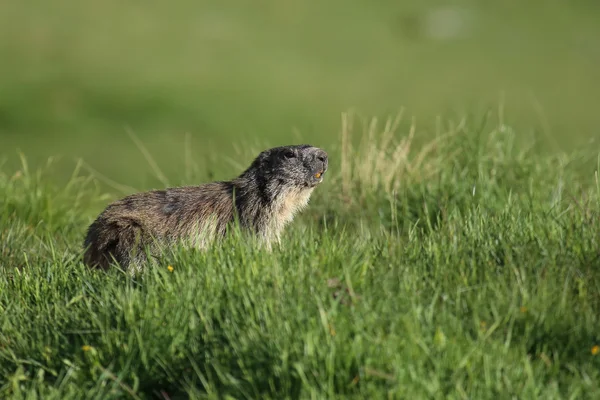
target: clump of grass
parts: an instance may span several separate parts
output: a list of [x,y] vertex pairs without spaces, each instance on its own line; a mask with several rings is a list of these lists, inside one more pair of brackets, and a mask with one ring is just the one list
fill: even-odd
[[[410,123],[407,134],[400,136],[397,131],[402,120],[403,113],[387,119],[381,128],[377,117],[363,121],[363,131],[360,135],[358,144],[355,148],[352,143],[352,135],[356,118],[353,114],[346,112],[342,114],[340,165],[341,192],[343,196],[361,200],[376,192],[392,193],[398,190],[408,180],[423,180],[440,171],[442,158],[431,156],[441,138],[434,140],[416,151],[412,149],[412,145],[416,130],[416,124],[414,120]],[[450,159],[449,155],[445,155],[445,160]]]
[[66,260],[73,260],[80,241],[81,228],[87,223],[86,212],[107,200],[107,196],[101,195],[91,176],[80,176],[82,163],[78,163],[67,183],[61,186],[52,183],[52,175],[55,159],[49,158],[46,164],[34,171],[30,170],[26,157],[21,154],[21,167],[15,171],[0,170],[0,266],[8,270],[42,262],[50,258],[62,257]]
[[[207,253],[174,248],[152,263],[144,274],[133,277],[118,271],[99,272],[86,269],[79,260],[79,244],[94,207],[81,199],[94,194],[87,180],[78,177],[65,188],[43,184],[43,178],[23,168],[19,178],[8,172],[0,179],[3,263],[0,275],[0,396],[7,398],[41,397],[46,398],[321,398],[344,397],[367,398],[475,398],[518,397],[551,398],[599,396],[600,296],[600,187],[595,179],[598,165],[572,155],[545,154],[516,142],[517,130],[499,127],[475,129],[467,118],[430,145],[414,143],[419,131],[411,125],[403,137],[398,119],[391,119],[380,134],[372,121],[360,146],[351,146],[349,121],[339,148],[331,151],[333,163],[327,183],[317,190],[309,212],[290,227],[282,247],[268,254],[234,234]],[[5,253],[26,255],[25,266]]]
[[596,153],[584,150],[571,154],[543,151],[543,143],[533,135],[525,135],[506,123],[502,114],[495,120],[490,113],[480,121],[465,117],[456,122],[450,121],[444,126],[438,124],[436,135],[420,132],[414,119],[407,123],[402,112],[381,122],[376,118],[359,119],[353,112],[342,113],[342,125],[339,145],[332,160],[332,173],[328,178],[327,191],[317,191],[314,196],[322,200],[327,196],[327,210],[332,216],[341,208],[359,224],[374,224],[389,229],[393,227],[407,233],[414,224],[431,223],[448,214],[443,204],[459,207],[469,204],[481,204],[489,208],[501,207],[508,201],[518,199],[536,204],[573,207],[580,200],[587,202],[591,193],[588,189],[592,186],[593,168],[598,159]]

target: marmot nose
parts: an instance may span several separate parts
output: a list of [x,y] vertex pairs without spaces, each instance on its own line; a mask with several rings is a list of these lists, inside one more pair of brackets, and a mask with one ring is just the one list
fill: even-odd
[[326,152],[324,150],[320,149],[318,149],[315,153],[315,155],[316,159],[317,159],[324,163],[324,167],[326,168],[328,160],[328,156]]

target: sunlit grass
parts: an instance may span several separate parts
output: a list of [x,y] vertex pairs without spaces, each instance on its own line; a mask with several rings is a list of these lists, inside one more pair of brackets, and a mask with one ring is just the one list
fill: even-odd
[[306,211],[287,230],[282,247],[268,254],[235,235],[206,252],[172,249],[134,278],[116,270],[107,273],[87,270],[80,261],[83,232],[99,208],[110,200],[79,170],[67,186],[59,187],[44,182],[52,170],[30,171],[25,164],[17,171],[4,169],[0,175],[0,397],[13,398],[302,398],[591,398],[598,397],[600,325],[600,186],[597,181],[598,151],[588,150],[575,154],[547,154],[514,139],[521,132],[510,124],[482,126],[469,119],[448,126],[435,141],[415,144],[413,124],[362,121],[347,113],[338,146],[330,150],[331,170]]

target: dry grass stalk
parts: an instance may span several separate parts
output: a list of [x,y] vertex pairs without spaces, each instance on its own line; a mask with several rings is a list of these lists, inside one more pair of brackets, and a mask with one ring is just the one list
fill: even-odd
[[361,200],[369,193],[376,191],[384,191],[391,194],[399,189],[403,183],[421,181],[438,173],[451,153],[444,154],[441,144],[452,135],[456,133],[460,126],[453,128],[422,146],[419,151],[415,152],[413,143],[416,133],[416,121],[412,119],[407,134],[402,135],[398,132],[405,112],[401,111],[397,115],[387,118],[382,127],[376,116],[362,123],[363,132],[356,149],[353,145],[353,126],[354,116],[347,112],[342,113],[340,176],[343,199],[349,200]]

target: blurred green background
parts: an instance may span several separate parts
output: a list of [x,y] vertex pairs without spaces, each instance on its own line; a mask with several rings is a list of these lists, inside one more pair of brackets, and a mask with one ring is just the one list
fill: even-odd
[[81,157],[92,167],[116,181],[142,187],[161,185],[127,133],[128,127],[140,138],[174,183],[182,182],[186,147],[205,176],[223,180],[239,172],[226,158],[233,158],[249,145],[261,147],[304,141],[330,148],[337,147],[341,112],[353,107],[365,116],[394,114],[403,106],[408,116],[416,116],[422,137],[432,134],[437,116],[456,119],[466,113],[480,115],[504,102],[506,115],[524,134],[537,129],[566,149],[598,136],[600,90],[600,4],[597,0],[405,1],[330,0],[326,1],[144,1],[6,0],[0,3],[0,153],[10,165],[19,163],[16,149],[22,150],[32,164],[42,163],[50,156],[62,156],[59,175],[71,173],[75,159]]

